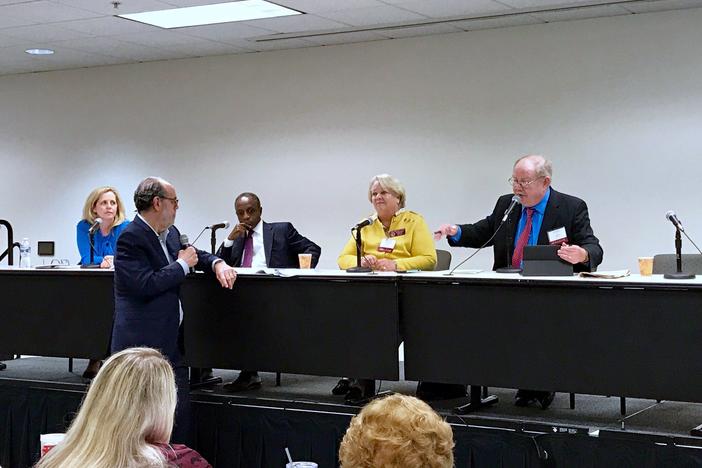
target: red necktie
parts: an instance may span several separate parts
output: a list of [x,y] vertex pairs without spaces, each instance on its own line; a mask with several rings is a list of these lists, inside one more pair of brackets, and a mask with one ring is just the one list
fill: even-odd
[[241,266],[244,267],[252,267],[253,251],[253,239],[252,234],[247,234],[245,241],[243,253],[243,260]]
[[533,206],[532,207],[526,208],[527,212],[527,217],[525,225],[523,230],[517,242],[512,259],[512,267],[516,268],[520,268],[523,257],[523,252],[524,248],[527,244],[530,236],[532,224],[532,217],[534,210]]

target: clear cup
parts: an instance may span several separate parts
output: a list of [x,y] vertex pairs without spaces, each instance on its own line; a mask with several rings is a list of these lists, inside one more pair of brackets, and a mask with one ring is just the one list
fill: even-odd
[[302,254],[298,254],[299,264],[299,268],[302,269],[309,269],[311,268],[312,256],[311,254],[303,253]]
[[652,275],[653,265],[653,257],[639,257],[638,259],[640,275],[643,276],[648,276]]
[[286,468],[318,468],[318,464],[314,462],[304,461],[295,461],[297,462],[288,463],[286,464]]
[[42,457],[56,445],[64,439],[65,435],[64,433],[51,433],[47,434],[40,434],[40,457]]

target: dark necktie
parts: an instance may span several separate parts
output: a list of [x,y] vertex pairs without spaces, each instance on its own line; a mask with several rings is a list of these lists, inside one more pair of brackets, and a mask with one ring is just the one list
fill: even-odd
[[534,210],[533,206],[526,209],[527,213],[527,217],[525,225],[523,230],[517,242],[512,259],[512,267],[516,268],[520,268],[523,257],[523,252],[524,248],[527,244],[530,236],[532,224],[532,218]]
[[252,267],[253,251],[253,238],[252,233],[248,233],[246,237],[244,245],[242,267]]

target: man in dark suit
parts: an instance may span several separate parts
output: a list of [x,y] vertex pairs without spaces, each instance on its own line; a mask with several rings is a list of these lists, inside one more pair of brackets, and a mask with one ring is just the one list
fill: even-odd
[[178,404],[172,441],[187,442],[189,427],[189,393],[188,370],[184,363],[183,314],[180,299],[180,287],[192,267],[207,271],[213,271],[222,286],[231,289],[236,278],[236,272],[218,257],[190,246],[182,246],[178,229],[173,225],[178,207],[178,200],[175,189],[171,184],[161,178],[149,177],[141,182],[133,195],[138,214],[120,236],[117,243],[114,279],[115,311],[111,349],[112,353],[131,347],[146,346],[159,349],[169,360],[174,369],[178,391]]
[[[292,224],[288,222],[267,223],[261,220],[262,207],[257,194],[246,192],[239,195],[235,200],[235,211],[238,221],[216,254],[232,267],[269,268],[299,268],[299,254],[311,254],[311,268],[317,265],[322,249],[310,240],[299,234]],[[240,391],[261,388],[261,378],[256,371],[242,370],[236,380],[223,386],[226,391]]]
[[[504,195],[498,199],[492,214],[473,224],[458,225],[442,224],[435,233],[435,238],[447,236],[449,245],[477,248],[485,244],[493,246],[494,256],[493,269],[510,266],[520,267],[525,245],[561,245],[557,253],[561,259],[573,265],[576,272],[595,270],[603,258],[603,251],[591,227],[586,203],[580,199],[551,189],[552,163],[540,155],[527,155],[516,161],[510,180],[514,194],[519,197],[520,207],[515,207],[502,228],[497,231],[514,195]],[[516,406],[526,406],[537,400],[545,410],[553,400],[554,392],[518,390],[515,402]]]

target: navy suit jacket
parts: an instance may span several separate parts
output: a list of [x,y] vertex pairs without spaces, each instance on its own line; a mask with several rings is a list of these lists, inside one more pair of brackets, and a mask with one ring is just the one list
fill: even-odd
[[[558,192],[551,187],[551,193],[547,204],[538,238],[538,245],[549,245],[548,232],[564,226],[569,244],[580,246],[588,252],[589,259],[587,263],[574,265],[574,271],[594,271],[603,260],[603,251],[591,227],[586,203],[579,198]],[[449,245],[477,248],[481,246],[495,233],[513,196],[510,194],[499,197],[492,214],[474,224],[461,225],[461,236],[456,243],[449,239]],[[521,205],[517,205],[513,210],[504,225],[489,244],[493,246],[494,254],[494,262],[493,269],[508,266],[508,254],[512,254],[519,220],[521,216]]]
[[[263,240],[267,268],[299,268],[298,253],[308,253],[312,255],[311,267],[317,266],[322,249],[316,244],[298,233],[290,222],[263,223]],[[241,266],[245,237],[241,236],[234,240],[232,247],[225,247],[222,243],[216,255],[225,260],[228,265],[235,267]]]
[[[115,314],[111,347],[112,353],[134,346],[147,346],[159,349],[167,356],[173,365],[181,364],[182,355],[178,345],[180,287],[186,276],[180,264],[175,261],[181,248],[179,231],[175,226],[171,226],[166,240],[167,249],[173,261],[170,264],[164,253],[158,238],[150,227],[137,216],[125,229],[118,239],[115,260],[114,284]],[[210,272],[212,263],[217,258],[209,253],[198,250],[198,263],[196,268]]]

